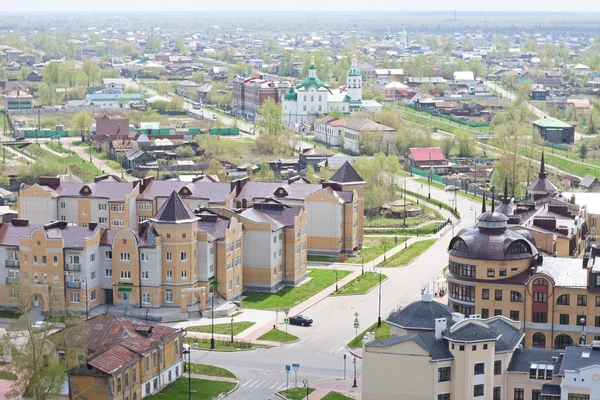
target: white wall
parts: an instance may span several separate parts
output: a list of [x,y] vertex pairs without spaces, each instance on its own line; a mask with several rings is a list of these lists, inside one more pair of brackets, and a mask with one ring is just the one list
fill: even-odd
[[27,219],[31,224],[46,224],[53,220],[58,220],[57,211],[57,199],[30,197],[20,197],[20,213],[19,218]]
[[[565,371],[565,375],[561,384],[561,400],[568,400],[568,394],[570,389],[588,389],[592,395],[591,398],[594,399],[596,394],[600,393],[600,380],[594,380],[600,373],[600,366],[593,366],[586,369],[574,372]],[[590,348],[590,352],[597,351]]]
[[[216,267],[215,256],[217,250],[215,245],[213,243],[198,241],[197,267],[198,271],[197,273],[198,277],[197,279],[201,281],[207,281],[214,276]],[[210,272],[210,265],[213,265],[213,270],[214,271]],[[211,249],[213,249],[213,254],[209,254]]]

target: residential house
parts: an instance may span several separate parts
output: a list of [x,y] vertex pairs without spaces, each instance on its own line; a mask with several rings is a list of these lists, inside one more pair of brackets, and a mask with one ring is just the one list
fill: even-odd
[[129,79],[121,78],[103,78],[103,93],[108,94],[122,94],[125,90],[129,83]]
[[575,130],[574,126],[571,125],[552,117],[546,116],[544,118],[534,121],[533,122],[533,126],[544,141],[561,144],[570,144],[574,143]]
[[597,177],[587,175],[583,177],[578,186],[587,192],[600,192],[600,182]]
[[410,148],[409,150],[408,159],[411,166],[422,170],[433,171],[436,173],[444,171],[448,166],[447,162],[441,148],[437,147],[432,147],[430,148]]
[[373,132],[381,134],[381,139],[389,142],[395,129],[378,123],[367,118],[357,117],[351,117],[335,119],[331,117],[324,117],[315,121],[314,127],[315,141],[332,146],[339,147],[347,152],[351,154],[360,155],[360,149],[359,143],[361,135],[366,132]]

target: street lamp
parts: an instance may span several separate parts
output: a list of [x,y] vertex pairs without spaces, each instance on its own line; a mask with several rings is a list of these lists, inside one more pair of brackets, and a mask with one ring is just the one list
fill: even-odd
[[362,269],[361,275],[364,275],[364,255],[361,255],[361,271]]
[[309,396],[309,381],[307,379],[303,379],[303,384],[306,389],[306,400],[308,400]]
[[381,299],[382,291],[381,293],[382,287],[382,277],[381,266],[379,266],[379,295],[378,322],[378,327],[381,327]]
[[429,188],[428,191],[428,199],[432,198],[431,197],[431,189],[432,171],[431,156],[431,152],[429,152],[429,175],[428,184]]
[[336,292],[338,292],[338,269],[334,267],[333,270],[335,272],[336,278]]
[[188,356],[187,370],[188,374],[188,400],[191,400],[191,349],[190,345],[184,343],[182,352],[185,356],[186,353]]
[[354,367],[354,379],[353,386],[351,387],[356,388],[357,386],[357,381],[356,362],[356,358],[355,356],[353,361]]
[[234,317],[232,315],[231,317],[231,343],[235,342],[234,341],[234,337],[233,322]]
[[89,319],[89,314],[88,295],[88,288],[87,281],[86,277],[82,277],[82,282],[85,286],[85,291],[86,309],[86,320]]
[[211,299],[211,337],[210,348],[212,351],[215,347],[214,336],[214,297],[215,297],[211,286],[211,291],[209,292],[209,296]]

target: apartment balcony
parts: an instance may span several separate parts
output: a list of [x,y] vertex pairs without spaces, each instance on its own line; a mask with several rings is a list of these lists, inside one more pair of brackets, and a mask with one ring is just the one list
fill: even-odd
[[81,264],[70,263],[66,263],[65,266],[65,270],[67,271],[76,272],[80,272],[81,270]]
[[20,268],[20,261],[18,260],[5,260],[5,267],[8,268]]
[[68,290],[69,289],[81,289],[81,282],[79,281],[68,281],[66,282]]
[[19,278],[10,277],[6,277],[5,279],[5,283],[8,284],[14,284],[19,282]]

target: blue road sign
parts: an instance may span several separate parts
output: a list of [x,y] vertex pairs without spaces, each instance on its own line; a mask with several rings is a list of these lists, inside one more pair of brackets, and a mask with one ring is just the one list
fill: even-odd
[[301,364],[292,364],[292,366],[296,372],[299,368],[301,366],[299,365]]
[[289,371],[291,370],[291,366],[290,365],[286,365],[285,367],[286,371],[290,372]]

